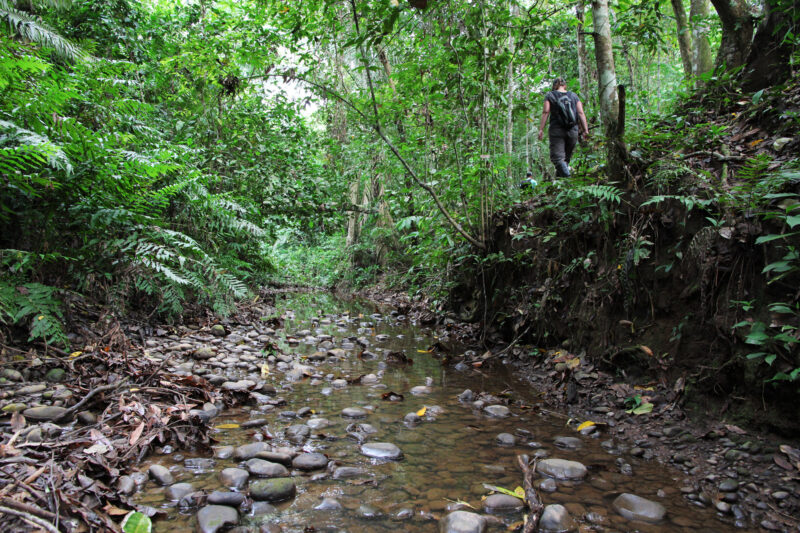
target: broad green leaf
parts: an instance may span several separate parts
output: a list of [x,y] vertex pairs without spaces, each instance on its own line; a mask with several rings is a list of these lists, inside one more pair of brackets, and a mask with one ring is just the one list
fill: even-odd
[[121,523],[121,527],[124,533],[151,533],[152,527],[152,523],[150,518],[142,513],[137,511],[133,511],[126,516]]
[[492,485],[484,483],[483,486],[488,490],[504,494],[522,499],[524,499],[524,489],[521,495],[514,491],[497,486]]
[[654,404],[647,402],[642,403],[636,407],[625,412],[630,414],[637,415],[651,413],[653,409]]

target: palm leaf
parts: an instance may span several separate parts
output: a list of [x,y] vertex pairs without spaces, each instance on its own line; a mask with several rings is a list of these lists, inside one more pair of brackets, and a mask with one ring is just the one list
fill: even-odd
[[93,59],[88,55],[82,49],[59,34],[36,17],[21,11],[11,6],[8,0],[0,0],[0,17],[6,20],[12,33],[22,38],[54,50],[59,57],[70,62],[76,62]]

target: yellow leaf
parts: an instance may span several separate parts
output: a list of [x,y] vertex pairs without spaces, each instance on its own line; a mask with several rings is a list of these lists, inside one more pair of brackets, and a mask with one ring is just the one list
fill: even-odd
[[592,421],[586,421],[584,422],[578,426],[577,431],[581,431],[586,428],[589,427],[593,426],[596,424]]
[[262,377],[267,377],[269,374],[269,370],[268,363],[267,365],[266,363],[261,366],[261,373]]
[[639,346],[639,347],[641,351],[648,355],[648,356],[653,357],[653,352],[649,347],[642,345]]
[[432,353],[431,350],[422,350],[418,349],[417,352],[420,353]]
[[316,411],[313,409],[310,410],[311,414],[316,414]]
[[75,358],[81,355],[84,352],[79,351],[75,351],[77,352],[72,352],[69,356],[69,358]]
[[578,357],[567,360],[566,363],[567,368],[572,369],[574,369],[580,366],[580,358],[579,359]]
[[517,486],[514,491],[514,492],[519,498],[524,499],[525,497],[525,491],[521,486]]
[[417,416],[421,416],[420,417],[425,415],[427,408],[426,406],[423,406],[421,409],[416,412]]
[[235,423],[229,423],[227,424],[223,424],[216,426],[215,425],[215,429],[235,429],[240,427],[240,425]]
[[644,391],[652,391],[656,390],[652,386],[646,387],[636,385],[634,388],[635,390]]
[[757,139],[747,144],[751,147],[754,147],[763,142],[764,142],[764,139]]
[[44,315],[41,315],[36,318],[40,321],[44,319]]

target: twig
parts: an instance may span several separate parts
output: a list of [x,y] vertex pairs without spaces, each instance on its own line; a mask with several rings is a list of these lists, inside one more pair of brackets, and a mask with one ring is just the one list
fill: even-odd
[[531,462],[526,454],[517,456],[519,466],[523,472],[523,487],[525,491],[525,499],[528,505],[530,512],[524,526],[523,533],[534,533],[538,527],[538,523],[544,508],[544,506],[533,485],[533,477],[536,466],[536,458]]
[[10,508],[36,516],[45,520],[51,521],[57,519],[57,515],[44,509],[8,498],[0,498],[0,505],[9,507]]
[[710,151],[696,151],[682,156],[681,159],[686,159],[697,156],[707,156],[712,157],[722,162],[735,161],[744,161],[747,159],[743,156],[724,155],[718,152]]
[[127,380],[123,380],[122,382],[103,386],[93,389],[80,401],[72,407],[66,410],[62,416],[55,420],[56,422],[69,419],[93,397],[97,394],[105,391],[119,388],[127,384]]
[[9,508],[4,506],[0,506],[0,513],[16,516],[20,518],[24,521],[53,533],[59,533],[58,529],[54,526],[41,518],[37,517],[25,512]]

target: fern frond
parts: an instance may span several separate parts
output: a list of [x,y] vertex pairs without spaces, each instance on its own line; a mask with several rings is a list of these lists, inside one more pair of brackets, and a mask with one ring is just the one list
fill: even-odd
[[82,49],[59,34],[40,20],[11,6],[8,0],[0,0],[0,17],[4,18],[15,34],[34,43],[53,49],[59,57],[72,63],[93,59],[88,55]]
[[61,147],[55,144],[48,138],[4,120],[0,120],[0,146],[13,141],[16,145],[12,147],[4,147],[0,160],[11,167],[23,171],[29,168],[28,165],[39,160],[48,164],[51,168],[64,171],[69,175],[73,170],[71,162]]

